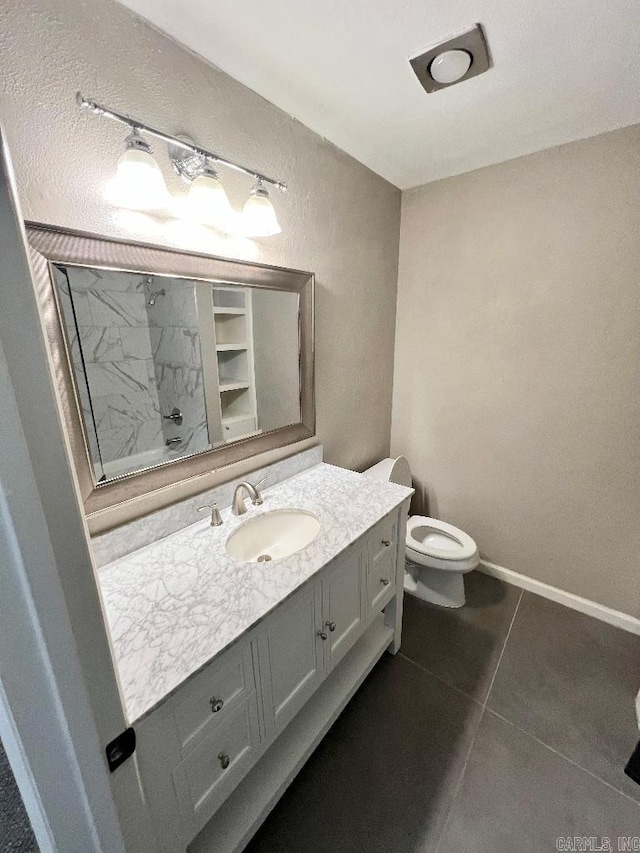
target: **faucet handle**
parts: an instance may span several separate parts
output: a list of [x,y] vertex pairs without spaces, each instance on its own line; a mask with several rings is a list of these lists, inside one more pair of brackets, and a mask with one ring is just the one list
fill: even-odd
[[260,491],[260,487],[267,481],[268,477],[265,476],[259,480],[254,486],[257,493],[258,497],[254,502],[254,505],[262,505],[263,501],[262,495]]
[[203,506],[198,508],[198,512],[211,511],[211,515],[210,526],[221,526],[223,522],[216,502],[211,503],[213,504]]

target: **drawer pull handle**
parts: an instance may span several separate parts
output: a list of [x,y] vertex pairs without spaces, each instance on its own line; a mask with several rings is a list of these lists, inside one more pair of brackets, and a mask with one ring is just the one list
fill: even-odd
[[327,621],[325,624],[329,629],[330,632],[334,632],[336,629],[336,623],[332,621]]
[[222,710],[224,704],[224,700],[213,697],[209,700],[211,707],[212,713],[216,713]]
[[230,757],[226,753],[220,752],[218,756],[222,769],[225,770],[227,769],[230,763]]
[[317,631],[317,634],[323,641],[327,639],[328,635],[323,631]]
[[386,547],[389,547],[391,543],[390,540],[382,540],[381,544]]
[[387,578],[381,578],[381,582],[384,586],[388,586],[390,582],[391,581]]

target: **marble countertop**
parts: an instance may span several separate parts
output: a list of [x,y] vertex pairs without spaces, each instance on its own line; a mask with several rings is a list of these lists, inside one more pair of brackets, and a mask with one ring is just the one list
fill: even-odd
[[[248,513],[239,517],[232,516],[230,507],[221,512],[225,523],[220,527],[210,527],[208,517],[100,568],[98,577],[128,717],[132,723],[153,709],[181,684],[238,639],[379,520],[413,494],[409,488],[372,479],[352,471],[321,463],[263,491],[264,505],[254,508],[247,498]],[[229,556],[224,548],[228,536],[245,521],[258,514],[284,506],[311,510],[321,521],[320,533],[310,545],[289,557],[268,563],[243,563]]]

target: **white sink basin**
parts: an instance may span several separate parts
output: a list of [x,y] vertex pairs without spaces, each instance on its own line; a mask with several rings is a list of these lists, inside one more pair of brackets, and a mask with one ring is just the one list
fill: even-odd
[[236,559],[246,562],[266,562],[281,559],[295,553],[305,547],[315,539],[320,529],[320,520],[310,512],[298,509],[277,509],[260,514],[245,522],[228,537],[226,544],[226,551]]

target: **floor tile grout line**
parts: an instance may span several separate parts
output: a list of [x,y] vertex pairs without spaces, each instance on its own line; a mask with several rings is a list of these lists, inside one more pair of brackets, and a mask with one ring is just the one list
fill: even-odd
[[402,658],[426,675],[435,680],[441,685],[450,689],[460,696],[466,699],[478,708],[479,712],[477,721],[466,753],[464,761],[457,783],[450,799],[443,825],[434,849],[434,853],[437,853],[444,838],[451,814],[461,788],[468,764],[484,714],[485,708],[478,700],[455,687],[451,685],[402,652],[398,652],[398,656]]
[[585,773],[598,782],[602,784],[631,802],[640,809],[640,802],[624,791],[618,788],[592,771],[577,762],[528,731],[489,707],[484,707],[483,711],[487,712],[504,722],[513,727],[524,735],[542,746],[562,759],[566,761],[577,769]]
[[483,706],[482,702],[446,681],[416,661],[410,658],[405,654],[399,650],[398,655],[425,674],[433,678],[440,684],[448,688],[482,708]]
[[467,751],[462,769],[459,778],[449,802],[446,817],[443,823],[441,831],[435,847],[434,853],[438,853],[444,840],[451,816],[459,795],[467,769],[468,765],[485,712],[486,708],[482,707]]
[[522,599],[525,590],[521,590],[514,611],[498,660],[488,689],[483,704],[483,708],[486,708],[490,695],[502,661],[506,648]]

